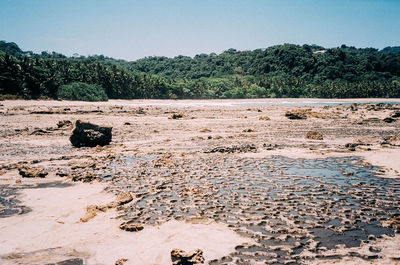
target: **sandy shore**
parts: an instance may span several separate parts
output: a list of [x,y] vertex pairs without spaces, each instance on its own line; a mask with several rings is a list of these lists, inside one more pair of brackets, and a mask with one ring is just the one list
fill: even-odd
[[[395,118],[400,105],[367,104],[371,102],[400,102],[400,99],[357,99],[335,100],[299,99],[270,99],[266,100],[208,100],[204,101],[142,100],[127,101],[119,100],[97,103],[61,101],[2,101],[0,107],[0,148],[0,184],[4,197],[0,210],[0,258],[1,264],[40,264],[78,258],[86,264],[113,264],[120,258],[128,259],[124,264],[171,264],[170,253],[175,247],[187,251],[202,249],[206,263],[215,264],[237,263],[248,264],[280,263],[291,260],[295,263],[347,263],[394,264],[398,256],[399,235],[384,225],[399,213],[400,143],[400,118]],[[68,140],[72,127],[57,127],[58,121],[79,119],[113,127],[112,145],[90,148],[73,148]],[[129,191],[134,199],[130,203],[101,212],[88,222],[79,221],[85,214],[88,205],[107,205],[122,191]],[[50,174],[44,179],[22,179],[17,170],[21,166],[45,169]],[[137,232],[126,232],[117,227],[128,219],[144,225],[144,230]],[[330,233],[346,244],[345,248],[333,247],[323,238]],[[348,231],[359,231],[357,242],[339,237]],[[288,119],[286,111],[301,111],[305,119]],[[317,131],[323,136],[322,140],[305,139],[308,131]],[[93,175],[89,183],[73,182],[73,176],[86,176]],[[373,235],[372,226],[378,233],[378,239],[367,242],[364,238]],[[381,190],[384,186],[386,195],[369,200]],[[370,250],[372,246],[381,249],[375,257]],[[321,196],[326,196],[331,206],[327,206]],[[331,207],[333,212],[319,210]],[[181,114],[178,119],[171,118],[175,114]],[[359,255],[350,255],[351,250]],[[45,183],[66,183],[50,185]]]
[[[31,208],[32,212],[3,219],[0,228],[0,253],[2,264],[15,264],[15,262],[25,262],[31,264],[40,264],[59,261],[65,259],[65,256],[52,257],[44,254],[56,247],[59,254],[70,255],[75,252],[79,257],[85,257],[88,264],[112,264],[121,257],[129,260],[128,264],[171,264],[169,254],[172,249],[177,248],[189,251],[199,248],[205,252],[205,259],[209,261],[230,254],[237,245],[251,241],[241,237],[232,231],[225,225],[206,220],[197,223],[180,221],[170,221],[158,226],[148,226],[140,233],[131,233],[123,231],[118,228],[121,220],[116,219],[116,214],[114,210],[100,213],[89,222],[83,223],[79,221],[85,214],[87,206],[106,204],[115,200],[112,195],[104,192],[105,184],[97,183],[90,184],[79,184],[63,188],[47,188],[25,189],[20,195],[21,203]],[[27,253],[25,258],[7,260],[13,253]],[[40,258],[35,261],[35,255],[28,254],[39,250],[43,251]]]

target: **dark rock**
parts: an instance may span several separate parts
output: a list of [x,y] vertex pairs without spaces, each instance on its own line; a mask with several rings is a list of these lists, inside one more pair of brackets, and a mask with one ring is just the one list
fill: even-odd
[[183,118],[183,115],[178,113],[173,113],[175,114],[171,114],[173,115],[169,118],[172,119],[179,119]]
[[359,125],[371,123],[377,123],[381,121],[379,120],[381,119],[377,118],[372,117],[374,118],[370,118],[364,119],[362,120],[357,122],[357,124],[361,124]]
[[263,116],[259,118],[259,120],[263,120],[266,121],[271,119],[267,116]]
[[44,111],[31,111],[30,114],[54,114],[55,112],[51,110],[48,110]]
[[19,173],[22,177],[27,178],[38,178],[36,177],[42,178],[46,177],[48,174],[44,169],[40,168],[35,168],[21,167],[19,168],[18,169]]
[[124,265],[126,261],[127,263],[128,259],[124,258],[122,258],[118,259],[115,263],[115,265]]
[[395,121],[396,121],[396,119],[389,117],[385,118],[382,120],[387,123],[391,123]]
[[29,134],[31,135],[42,135],[50,133],[51,132],[41,129],[36,129]]
[[106,145],[110,143],[112,138],[112,127],[103,127],[93,124],[87,122],[83,122],[79,120],[75,121],[75,126],[71,136],[70,137],[70,141],[73,146],[77,147],[81,147],[85,146],[90,147],[94,147],[98,145],[102,146]]
[[171,264],[176,265],[184,265],[203,264],[204,262],[203,251],[199,249],[196,250],[190,253],[186,253],[185,251],[178,249],[173,249],[171,252],[171,259],[173,263]]
[[400,118],[400,111],[396,111],[392,113],[391,116],[393,118]]
[[397,135],[393,135],[385,136],[383,139],[385,140],[380,144],[384,145],[383,144],[391,145],[395,146],[400,145],[400,133]]
[[323,136],[320,132],[314,131],[309,131],[308,133],[307,131],[306,138],[306,139],[315,140],[323,140]]
[[[84,263],[83,259],[79,258],[72,258],[70,259],[54,263],[51,263],[51,265],[79,265],[83,265]],[[50,265],[49,263],[48,265]]]
[[228,153],[243,152],[247,152],[254,151],[257,149],[255,145],[245,145],[241,146],[223,147],[217,147],[203,153],[218,153],[216,152],[224,153]]
[[83,173],[81,174],[75,174],[71,176],[72,180],[72,181],[77,182],[77,181],[86,182],[91,182],[95,180],[96,178],[96,176],[91,173]]
[[399,215],[390,219],[388,223],[391,228],[396,232],[400,232],[400,215]]
[[69,120],[61,120],[63,121],[59,121],[57,124],[57,127],[60,128],[68,128],[72,126],[72,122]]
[[354,148],[360,146],[371,146],[371,143],[367,143],[360,142],[356,143],[349,143],[345,144],[345,147],[348,148]]
[[383,250],[379,247],[374,246],[370,246],[369,249],[370,252],[377,253],[381,252]]
[[285,114],[285,116],[289,119],[307,119],[307,117],[306,113],[291,111],[287,111]]
[[355,103],[350,105],[350,110],[353,111],[357,111],[358,109],[358,104]]
[[264,148],[265,146],[266,150],[273,150],[279,146],[276,144],[268,144],[264,143],[263,146]]
[[139,107],[137,111],[136,110],[136,114],[146,114],[146,113],[142,107]]
[[142,224],[133,223],[133,221],[127,221],[129,222],[125,222],[120,225],[119,228],[122,230],[130,232],[135,232],[143,230],[144,228]]

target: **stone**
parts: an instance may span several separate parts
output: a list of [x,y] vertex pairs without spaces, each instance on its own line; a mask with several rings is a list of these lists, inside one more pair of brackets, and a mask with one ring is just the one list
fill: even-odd
[[256,146],[255,145],[247,144],[249,145],[237,146],[221,147],[217,147],[210,150],[204,151],[204,153],[233,153],[237,152],[241,153],[246,152],[253,152],[257,150]]
[[34,130],[29,134],[32,135],[44,135],[50,133],[50,131],[45,130],[38,128]]
[[173,249],[171,252],[171,256],[172,264],[175,265],[184,265],[203,264],[204,262],[203,251],[199,249],[189,253],[186,253],[185,251],[178,249]]
[[61,261],[54,263],[46,264],[49,265],[54,265],[52,264],[57,265],[82,265],[84,264],[84,260],[80,258],[72,258],[70,259],[69,259]]
[[72,122],[69,120],[62,120],[57,123],[57,127],[61,129],[62,128],[70,128],[72,126]]
[[392,135],[386,136],[382,139],[384,139],[384,142],[382,144],[396,145],[400,145],[400,133],[396,135]]
[[179,119],[183,118],[183,114],[175,113],[171,115],[170,119]]
[[19,169],[18,167],[19,174],[24,178],[43,178],[47,176],[49,174],[42,168],[36,168],[20,167]]
[[323,136],[320,132],[314,131],[309,131],[308,133],[307,131],[306,138],[306,139],[315,140],[323,140]]
[[400,215],[395,217],[394,217],[390,219],[388,223],[391,228],[396,232],[400,232]]
[[259,118],[259,120],[263,120],[266,121],[271,119],[267,116],[263,116]]
[[83,222],[87,222],[92,219],[96,216],[98,212],[103,212],[107,211],[107,207],[94,205],[89,205],[86,210],[84,217],[80,218],[80,221]]
[[400,118],[400,111],[396,111],[392,113],[391,116],[393,118]]
[[374,246],[370,246],[369,249],[369,251],[374,253],[378,253],[382,251],[382,248],[380,247]]
[[391,117],[386,117],[388,118],[384,118],[383,121],[387,123],[391,123],[397,120]]
[[130,232],[135,232],[143,230],[144,228],[142,224],[133,223],[133,221],[127,221],[129,222],[125,222],[120,225],[119,228],[122,230]]
[[285,116],[289,119],[307,119],[307,117],[306,113],[302,112],[291,111],[287,111],[285,114]]
[[132,194],[131,196],[130,192],[122,192],[118,194],[114,202],[112,203],[111,204],[112,207],[116,207],[130,202],[133,200]]
[[85,173],[79,174],[80,173],[71,175],[71,177],[72,181],[77,182],[77,181],[86,182],[91,182],[95,180],[96,178],[96,176],[94,174],[90,173]]
[[115,263],[115,265],[124,265],[126,261],[127,263],[128,259],[124,258],[122,258],[118,259]]
[[73,146],[78,147],[91,147],[108,145],[111,141],[112,137],[112,127],[104,127],[93,124],[88,122],[84,122],[77,120],[74,127],[72,134],[70,137],[70,141]]

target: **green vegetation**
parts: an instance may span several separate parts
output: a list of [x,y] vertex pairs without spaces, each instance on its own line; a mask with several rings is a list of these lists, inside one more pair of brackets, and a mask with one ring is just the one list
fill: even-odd
[[67,85],[62,85],[58,90],[57,97],[60,99],[72,100],[93,101],[107,101],[108,99],[107,95],[102,87],[96,84],[88,84],[81,82],[74,82]]
[[[83,99],[88,95],[87,100],[104,100],[103,90],[106,96],[113,99],[156,98],[246,98],[279,97],[313,97],[336,98],[361,97],[400,97],[400,47],[388,47],[382,50],[370,48],[360,49],[343,45],[337,48],[326,49],[315,45],[295,45],[287,44],[249,51],[240,51],[230,49],[220,54],[201,54],[194,57],[178,56],[173,58],[161,57],[148,57],[131,62],[110,58],[100,55],[86,57],[82,56],[67,57],[61,54],[44,52],[37,54],[21,51],[17,44],[0,41],[0,95],[5,98],[56,98]],[[77,81],[91,85],[75,87]]]

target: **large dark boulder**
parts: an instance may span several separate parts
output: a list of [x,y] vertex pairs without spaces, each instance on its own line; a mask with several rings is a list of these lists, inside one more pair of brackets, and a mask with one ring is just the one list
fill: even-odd
[[112,127],[104,127],[93,124],[88,122],[84,122],[77,120],[75,124],[74,128],[70,137],[70,141],[73,146],[78,147],[94,147],[98,145],[102,146],[106,145],[110,143],[112,139]]

